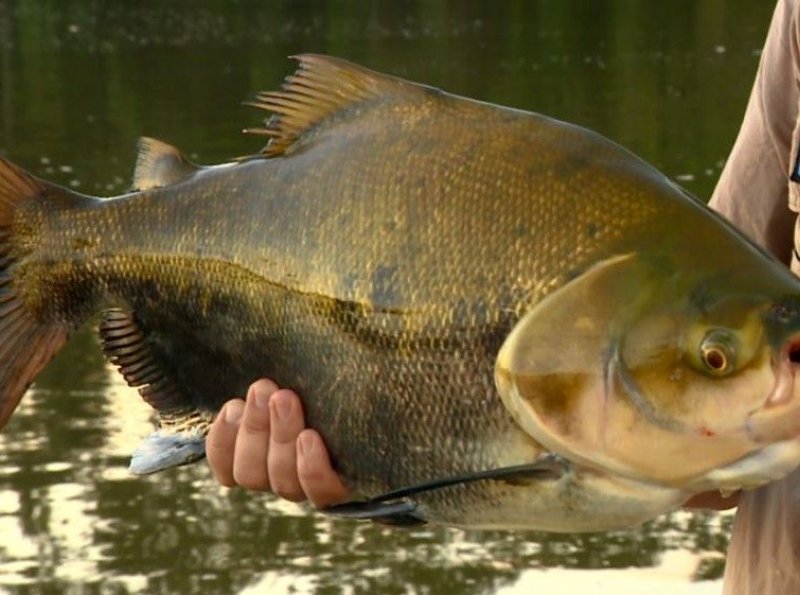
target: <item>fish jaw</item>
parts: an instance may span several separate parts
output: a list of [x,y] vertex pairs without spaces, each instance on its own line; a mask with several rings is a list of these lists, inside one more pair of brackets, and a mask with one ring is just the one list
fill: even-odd
[[784,477],[797,467],[800,460],[800,439],[792,439],[771,444],[742,458],[727,466],[715,469],[698,478],[686,488],[695,493],[717,489],[723,492],[730,492],[742,489],[752,489]]

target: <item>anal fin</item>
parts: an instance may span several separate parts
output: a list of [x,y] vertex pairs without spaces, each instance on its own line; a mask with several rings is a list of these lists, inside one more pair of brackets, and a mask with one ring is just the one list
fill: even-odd
[[171,431],[157,430],[145,438],[136,448],[132,455],[128,471],[136,475],[147,475],[170,468],[192,463],[205,457],[205,434],[182,434]]
[[142,475],[193,462],[205,457],[205,437],[214,415],[209,411],[198,409],[169,371],[167,359],[152,340],[151,333],[137,321],[134,313],[119,309],[111,309],[104,312],[99,329],[103,351],[107,358],[116,365],[126,382],[131,386],[137,388],[143,399],[157,411],[159,419],[159,429],[145,439],[134,452],[129,469],[133,474]]

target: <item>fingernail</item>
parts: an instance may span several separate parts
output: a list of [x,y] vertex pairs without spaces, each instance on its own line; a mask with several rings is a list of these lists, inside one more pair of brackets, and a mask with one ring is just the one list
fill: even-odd
[[228,404],[225,408],[224,418],[227,423],[231,425],[238,425],[239,422],[242,416],[243,408],[241,402],[233,402]]
[[253,391],[253,401],[257,409],[267,409],[269,401],[270,395],[260,390],[257,389]]
[[290,416],[292,412],[292,407],[291,400],[284,394],[276,393],[272,399],[272,401],[276,415],[279,421],[286,421]]
[[298,437],[297,441],[298,455],[309,455],[314,447],[314,440],[312,435],[306,432],[302,432]]

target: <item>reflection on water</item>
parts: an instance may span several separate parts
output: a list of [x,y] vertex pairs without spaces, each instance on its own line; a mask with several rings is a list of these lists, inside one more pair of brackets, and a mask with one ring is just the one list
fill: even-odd
[[[211,1],[181,8],[170,2],[39,1],[0,0],[0,152],[44,177],[89,193],[106,195],[123,192],[128,183],[136,137],[145,133],[175,142],[197,161],[212,162],[258,150],[259,139],[241,137],[237,131],[261,118],[238,104],[254,90],[275,87],[291,67],[284,56],[304,50],[330,53],[469,96],[538,111],[594,128],[632,148],[701,197],[709,194],[738,127],[772,4],[737,0],[664,3],[605,0],[594,2],[405,0],[364,5],[343,0]],[[635,530],[592,535],[489,532],[477,533],[430,527],[406,531],[329,519],[273,498],[217,488],[204,464],[135,479],[126,472],[129,452],[152,429],[147,408],[101,360],[96,338],[84,329],[42,375],[0,437],[0,589],[16,593],[145,593],[234,592],[407,593],[630,592],[717,593],[731,516],[675,513]]]
[[[597,569],[662,566],[663,551],[691,552],[666,584],[719,576],[730,517],[675,513],[633,531],[594,535],[562,535],[496,532],[483,533],[427,527],[407,531],[329,519],[289,503],[217,487],[204,464],[136,479],[126,473],[127,457],[139,439],[152,430],[148,411],[110,368],[99,365],[94,336],[85,331],[75,338],[74,349],[56,361],[38,387],[31,391],[17,413],[13,426],[0,437],[0,587],[45,586],[60,590],[79,585],[113,593],[156,592],[340,592],[394,592],[441,593],[457,588],[463,592],[486,593],[539,582],[529,571],[536,568]],[[57,387],[83,378],[81,390]],[[582,574],[566,572],[564,581],[578,580]]]

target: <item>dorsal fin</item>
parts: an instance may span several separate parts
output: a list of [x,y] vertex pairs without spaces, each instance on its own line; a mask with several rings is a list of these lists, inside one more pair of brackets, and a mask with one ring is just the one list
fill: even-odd
[[243,132],[270,136],[270,141],[262,151],[263,155],[270,157],[290,152],[293,145],[312,129],[332,117],[371,99],[390,96],[420,99],[440,91],[435,89],[376,72],[337,58],[311,54],[293,56],[299,63],[298,69],[284,80],[281,90],[259,93],[245,104],[272,112],[264,128],[248,128]]
[[142,191],[170,185],[195,173],[200,167],[188,161],[176,147],[162,141],[148,137],[141,137],[138,142],[138,153],[133,176],[132,190]]

